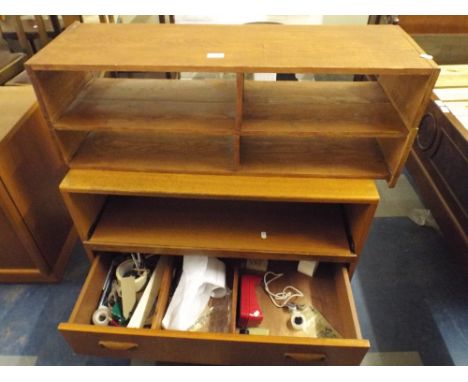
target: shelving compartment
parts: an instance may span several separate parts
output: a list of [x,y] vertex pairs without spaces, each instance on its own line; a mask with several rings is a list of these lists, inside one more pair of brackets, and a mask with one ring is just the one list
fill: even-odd
[[248,201],[188,199],[120,196],[108,196],[84,245],[93,250],[102,250],[155,252],[165,254],[190,254],[197,253],[212,256],[263,258],[283,258],[304,259],[309,258],[330,259],[334,261],[353,261],[356,256],[350,249],[342,209],[339,204],[292,203],[277,203]]
[[368,180],[314,179],[220,175],[193,175],[72,169],[62,182],[60,189],[78,232],[88,251],[147,252],[174,255],[197,253],[217,257],[229,257],[287,259],[315,259],[338,262],[353,263],[362,249],[378,200],[378,194],[373,182]]
[[[116,131],[110,132],[100,131],[88,133],[81,141],[69,162],[70,168],[102,169],[140,171],[172,172],[189,173],[226,173],[232,171],[234,167],[233,158],[233,138],[230,134],[226,136],[218,135],[208,137],[204,135],[192,133],[150,132],[124,132]],[[63,133],[68,134],[68,132],[57,131],[59,138]]]
[[408,131],[400,117],[378,82],[330,81],[281,81],[275,82],[246,80],[244,88],[244,112],[241,132],[243,136],[260,136],[327,137],[378,138],[382,137],[391,138],[407,136]]
[[82,71],[38,71],[33,73],[37,93],[42,95],[41,99],[43,110],[55,134],[64,158],[71,168],[94,168],[145,171],[173,171],[199,173],[219,173],[232,171],[236,167],[233,150],[237,92],[235,80],[208,79],[200,80],[176,80],[141,78],[104,78],[102,73]]
[[54,128],[60,130],[83,130],[92,131],[101,130],[108,131],[112,130],[121,131],[147,131],[151,132],[164,131],[173,133],[182,132],[188,132],[212,135],[222,135],[231,134],[234,127],[236,92],[235,81],[221,80],[175,80],[153,79],[97,78],[93,78],[80,90],[78,94],[68,107],[53,121]]
[[341,178],[355,178],[384,179],[389,177],[389,172],[387,164],[376,139],[370,138],[351,138],[291,136],[272,136],[247,136],[241,137],[240,154],[240,166],[241,172],[252,174],[284,175]]
[[323,177],[386,179],[392,184],[397,178],[415,135],[415,126],[408,120],[417,116],[405,105],[400,105],[402,96],[394,88],[401,88],[404,94],[407,88],[405,81],[415,84],[415,95],[403,94],[410,104],[423,101],[427,77],[401,75],[394,78],[390,76],[378,76],[377,81],[356,82],[351,80],[291,81],[270,82],[245,80],[240,145],[240,171],[251,174],[285,175]]
[[234,173],[249,175],[277,175],[286,176],[387,179],[392,186],[398,177],[415,136],[420,107],[428,96],[428,84],[435,79],[426,75],[377,75],[377,81],[362,82],[348,81],[262,81],[244,80],[244,73],[238,73],[230,79],[211,79],[181,80],[106,78],[93,72],[75,71],[41,71],[33,71],[33,77],[44,111],[55,134],[65,160],[74,168],[214,174]]
[[[416,135],[417,127],[439,72],[437,66],[400,28],[393,26],[211,26],[98,26],[76,25],[32,58],[26,65],[43,111],[56,134],[65,160],[74,168],[93,168],[141,171],[170,171],[184,173],[231,173],[311,177],[368,178],[386,178],[390,186],[395,185]],[[102,78],[102,72],[117,73],[123,71],[152,74],[162,72],[233,73],[232,80],[164,80],[145,78]],[[368,76],[376,81],[285,81],[263,82],[246,80],[252,73],[310,73],[328,79],[332,76]],[[109,39],[121,49],[109,51]],[[177,144],[179,138],[190,143]],[[134,139],[122,134],[136,134]],[[382,53],[382,43],[386,46],[386,53]],[[119,142],[116,148],[108,142]],[[208,146],[206,158],[202,154]]]

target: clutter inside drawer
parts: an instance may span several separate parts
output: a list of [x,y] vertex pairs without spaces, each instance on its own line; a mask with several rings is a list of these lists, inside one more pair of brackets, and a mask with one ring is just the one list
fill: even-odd
[[225,262],[216,258],[203,256],[190,255],[182,258],[176,266],[176,276],[173,281],[170,301],[162,321],[162,328],[169,330],[181,330],[203,332],[231,332],[231,322],[234,322],[232,307],[233,303],[232,284],[235,277],[233,269],[229,261]]
[[261,335],[316,338],[354,338],[358,335],[353,324],[351,304],[346,294],[349,287],[349,280],[344,272],[343,265],[323,262],[319,263],[290,261],[263,261],[259,264],[240,259],[228,259],[194,255],[174,256],[142,255],[136,254],[107,256],[109,267],[101,271],[102,293],[91,319],[93,325],[216,333],[236,333],[240,335]]
[[92,324],[100,326],[115,326],[137,328],[152,327],[152,322],[156,307],[156,302],[161,286],[164,271],[171,261],[167,256],[143,255],[139,253],[127,255],[116,255],[112,260],[102,288],[102,293],[97,306],[91,318]]
[[[336,272],[335,265],[326,263],[320,264],[316,273],[317,264],[311,265],[305,273],[304,265],[297,262],[283,261],[269,261],[266,273],[253,270],[247,266],[241,269],[237,324],[237,332],[241,334],[248,334],[309,337],[318,338],[342,338],[341,330],[343,318],[340,311],[340,303],[336,288]],[[314,272],[308,271],[312,267]]]

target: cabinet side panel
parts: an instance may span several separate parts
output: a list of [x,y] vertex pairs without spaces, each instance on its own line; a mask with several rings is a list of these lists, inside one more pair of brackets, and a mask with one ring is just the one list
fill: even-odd
[[407,127],[409,129],[416,128],[427,105],[431,93],[438,76],[439,71],[435,70],[433,75],[428,76],[416,75],[383,75],[379,76],[378,81]]
[[0,269],[31,268],[35,268],[34,264],[31,260],[26,249],[22,244],[20,239],[11,225],[8,218],[0,207]]
[[85,241],[89,239],[89,235],[93,228],[104,206],[107,196],[94,194],[79,194],[69,193],[62,189],[62,196],[66,204],[68,210],[73,220],[75,226],[82,241]]
[[26,120],[0,154],[0,172],[3,180],[17,208],[47,263],[52,267],[57,260],[63,246],[72,227],[72,223],[58,190],[58,186],[66,171],[66,167],[53,144],[51,135],[37,107],[35,112]]
[[389,187],[394,187],[405,164],[414,141],[417,134],[418,129],[412,129],[405,138],[391,139],[387,139],[383,138],[377,139],[380,149],[387,164],[390,176],[387,180],[389,184]]
[[[345,205],[345,209],[351,235],[352,235],[355,247],[355,253],[359,256],[362,251],[368,236],[373,219],[377,206],[377,202],[370,204],[349,204]],[[350,265],[349,274],[352,277],[358,263],[358,261]]]
[[26,65],[29,74],[32,82],[43,113],[46,118],[49,122],[55,121],[77,96],[82,89],[94,76],[92,72],[76,71],[34,71]]
[[[27,70],[35,91],[42,113],[47,121],[51,129],[52,123],[62,114],[78,95],[88,82],[96,75],[91,72],[73,71],[34,71],[26,64]],[[53,139],[60,150],[63,160],[67,163],[72,157],[86,135],[84,132],[70,132],[65,139],[61,139],[57,134],[53,134]]]
[[364,246],[377,205],[377,203],[373,204],[349,204],[345,205],[346,215],[348,221],[350,232],[353,238],[355,247],[355,253],[360,254]]
[[0,178],[0,208],[8,221],[15,234],[20,241],[21,245],[25,249],[21,251],[21,256],[28,256],[36,266],[43,274],[47,274],[50,272],[50,268],[46,263],[37,245],[32,236],[10,194],[2,180]]

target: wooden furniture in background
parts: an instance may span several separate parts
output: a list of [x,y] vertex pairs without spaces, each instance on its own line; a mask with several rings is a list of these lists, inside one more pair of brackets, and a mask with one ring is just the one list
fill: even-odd
[[[166,15],[158,15],[159,23],[161,24],[165,24],[166,22]],[[168,15],[168,23],[171,24],[175,24],[175,16],[173,15]]]
[[[426,206],[430,208],[438,224],[448,243],[468,268],[468,233],[468,185],[466,176],[468,169],[468,155],[467,136],[468,118],[462,116],[468,105],[468,49],[468,16],[372,16],[369,23],[384,23],[393,22],[397,23],[410,34],[427,53],[432,55],[438,64],[443,64],[441,75],[436,84],[440,97],[434,93],[421,121],[418,135],[409,156],[407,167]],[[445,103],[458,113],[458,118],[445,106],[439,107]]]
[[[19,44],[20,50],[29,57],[47,45],[51,40],[59,35],[62,31],[75,22],[84,22],[83,16],[79,15],[66,15],[60,16],[56,15],[44,16],[37,15],[33,16],[17,16],[6,16],[0,20],[0,29],[2,37],[6,40],[9,45],[11,51],[19,51],[15,46],[16,41]],[[99,22],[104,23],[115,23],[115,17],[112,15],[99,15]]]
[[0,22],[0,29],[3,37],[9,45],[11,50],[13,50],[13,42],[17,41],[22,51],[29,56],[31,56],[44,46],[58,34],[55,31],[50,17],[40,16],[32,16],[28,18],[20,16],[7,16],[5,20]]
[[432,212],[438,224],[448,243],[453,249],[468,266],[468,155],[468,65],[448,65],[442,67],[441,75],[437,83],[432,99],[421,122],[418,136],[410,155],[407,166],[426,205]]
[[71,250],[76,241],[77,236],[58,190],[58,185],[67,169],[58,152],[46,123],[39,110],[32,86],[22,87],[0,87],[0,172],[0,282],[58,281],[62,275]]
[[0,86],[7,82],[20,73],[23,69],[23,65],[26,59],[26,55],[22,53],[12,53],[4,51],[0,51]]
[[399,24],[426,52],[434,57],[434,61],[441,65],[468,63],[468,51],[466,48],[468,45],[468,16],[456,15],[421,15],[417,16],[411,15],[403,15],[399,16],[369,16],[369,24]]
[[[398,26],[297,26],[251,25],[235,26],[76,24],[68,28],[60,39],[49,45],[30,60],[27,66],[47,120],[56,133],[64,158],[71,168],[81,168],[221,174],[269,175],[387,179],[391,187],[395,184],[414,139],[420,119],[439,71],[432,61],[420,56],[422,51]],[[108,70],[137,71],[201,71],[236,72],[238,81],[220,80],[179,81],[101,78],[93,73]],[[378,81],[371,83],[343,82],[259,82],[244,80],[244,72],[360,74],[378,75]],[[110,37],[115,43],[111,45],[107,43]],[[204,41],[211,41],[209,49]]]

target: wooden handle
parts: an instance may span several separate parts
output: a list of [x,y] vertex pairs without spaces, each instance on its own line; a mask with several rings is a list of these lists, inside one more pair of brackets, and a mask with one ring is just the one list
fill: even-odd
[[134,343],[126,342],[104,341],[99,341],[98,343],[101,347],[112,350],[118,350],[122,351],[131,350],[138,348],[138,344]]
[[289,359],[300,362],[304,363],[317,362],[324,362],[327,358],[326,354],[320,353],[285,353],[284,355],[285,359]]

